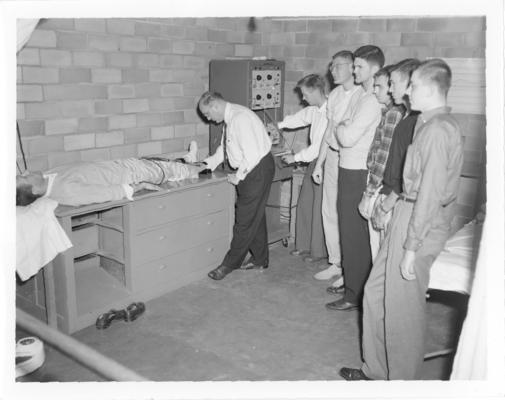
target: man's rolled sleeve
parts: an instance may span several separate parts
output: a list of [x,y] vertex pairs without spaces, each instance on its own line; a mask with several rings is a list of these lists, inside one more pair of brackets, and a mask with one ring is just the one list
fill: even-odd
[[302,109],[295,113],[295,114],[284,117],[283,121],[279,122],[278,125],[279,129],[295,129],[303,127],[310,125],[312,119],[312,115],[315,109],[313,106],[309,106]]

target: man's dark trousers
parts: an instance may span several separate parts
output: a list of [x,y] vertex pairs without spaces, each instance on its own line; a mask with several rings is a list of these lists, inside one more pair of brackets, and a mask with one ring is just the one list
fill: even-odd
[[235,221],[233,229],[233,237],[228,251],[221,265],[231,268],[239,268],[248,252],[250,250],[252,254],[252,260],[255,265],[268,265],[268,242],[265,209],[266,204],[269,194],[275,170],[274,158],[270,152],[260,160],[260,162],[246,175],[245,179],[239,182],[236,188],[237,192],[237,198],[235,210]]
[[364,286],[370,272],[372,263],[368,227],[368,222],[360,214],[358,208],[364,189],[365,191],[367,180],[367,170],[352,170],[339,167],[337,209],[339,217],[339,223],[342,254],[342,265],[344,273],[345,291],[344,300],[354,304],[361,305]]

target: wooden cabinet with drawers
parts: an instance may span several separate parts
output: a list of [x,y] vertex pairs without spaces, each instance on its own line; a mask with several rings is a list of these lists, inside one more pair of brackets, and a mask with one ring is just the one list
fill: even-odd
[[[72,248],[57,256],[53,261],[58,329],[71,333],[93,324],[99,315],[112,309],[121,309],[135,301],[147,301],[206,276],[207,272],[221,262],[229,246],[232,235],[234,208],[234,188],[226,180],[224,174],[215,173],[208,177],[174,183],[167,183],[161,192],[141,192],[132,202],[125,200],[78,207],[58,207],[56,213],[61,225],[66,231],[73,244]],[[45,309],[41,273],[24,283],[19,282],[17,290],[17,306],[45,320]]]

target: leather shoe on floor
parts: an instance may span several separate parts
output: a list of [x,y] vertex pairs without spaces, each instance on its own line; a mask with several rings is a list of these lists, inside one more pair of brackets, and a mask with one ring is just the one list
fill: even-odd
[[261,265],[263,264],[256,264],[252,262],[252,257],[246,261],[246,262],[241,265],[240,269],[243,270],[253,270],[251,269],[262,270],[268,268],[268,263]]
[[345,311],[351,311],[356,310],[359,308],[357,304],[352,303],[345,301],[343,298],[326,304],[325,307],[330,310]]
[[99,315],[96,321],[95,325],[97,329],[105,329],[109,327],[113,320],[122,320],[127,321],[127,314],[125,310],[117,310],[113,309],[108,312]]
[[295,249],[291,251],[290,250],[290,254],[296,256],[301,256],[305,255],[310,254],[310,251],[306,250],[303,250]]
[[324,257],[315,257],[311,255],[309,255],[303,258],[304,263],[305,262],[309,262],[312,263],[321,261],[322,260],[326,258]]
[[222,265],[221,265],[216,268],[208,273],[208,277],[209,277],[214,280],[221,280],[227,275],[233,271],[235,269]]
[[331,295],[337,295],[344,294],[345,292],[345,285],[344,287],[343,285],[338,287],[332,286],[328,287],[326,290],[327,293]]
[[346,380],[350,381],[363,380],[372,380],[366,376],[361,369],[358,369],[344,367],[340,369],[339,374],[341,376]]
[[144,313],[146,308],[144,303],[142,302],[131,303],[125,310],[126,314],[126,321],[130,322],[135,320],[143,313]]

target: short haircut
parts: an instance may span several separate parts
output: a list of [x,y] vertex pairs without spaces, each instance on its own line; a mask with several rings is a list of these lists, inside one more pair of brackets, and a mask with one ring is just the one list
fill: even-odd
[[382,51],[379,47],[372,45],[366,45],[358,48],[354,53],[354,58],[360,58],[365,59],[367,63],[371,64],[376,65],[380,68],[382,68],[385,62],[385,57]]
[[448,64],[444,61],[440,59],[432,59],[421,62],[416,70],[421,80],[426,80],[434,84],[438,87],[440,93],[446,96],[451,86],[452,74],[451,70]]
[[32,203],[39,198],[42,197],[42,194],[34,194],[32,190],[33,185],[28,184],[24,183],[16,186],[16,206],[26,206]]
[[413,71],[420,65],[420,61],[418,59],[414,58],[409,58],[403,60],[392,66],[392,71],[390,72],[395,72],[400,74],[404,79],[406,79],[410,80]]
[[348,60],[351,62],[355,61],[354,60],[354,55],[351,51],[347,50],[341,50],[333,55],[332,60],[335,60],[336,58],[340,58]]
[[223,97],[220,93],[216,92],[206,91],[208,92],[203,93],[199,100],[198,104],[202,105],[207,106],[217,100],[222,101],[224,101]]
[[310,74],[300,79],[297,83],[297,87],[299,88],[304,87],[312,89],[319,89],[321,93],[325,93],[326,85],[325,79],[320,75],[316,74]]
[[374,75],[374,78],[377,78],[383,76],[389,79],[392,69],[393,65],[387,65],[378,70]]

